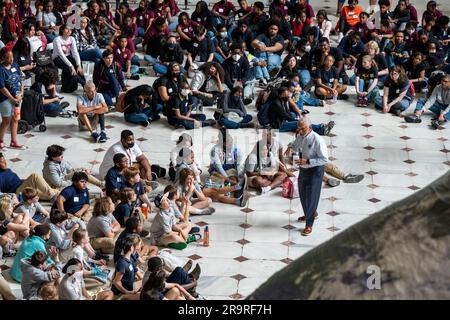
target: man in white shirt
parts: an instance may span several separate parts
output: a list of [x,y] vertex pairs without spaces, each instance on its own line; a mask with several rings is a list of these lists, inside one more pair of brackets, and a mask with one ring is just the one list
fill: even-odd
[[156,169],[160,166],[152,166],[146,156],[142,152],[140,148],[135,144],[134,135],[132,131],[128,130],[123,130],[121,133],[121,140],[113,145],[108,149],[102,162],[100,166],[100,177],[104,178],[107,174],[108,170],[114,166],[113,158],[115,154],[122,153],[126,155],[128,160],[128,167],[134,167],[140,170],[141,176],[144,180],[150,181],[155,179],[152,174],[152,168]]
[[[79,114],[78,120],[80,128],[85,127],[88,129],[94,141],[104,143],[108,138],[105,129],[105,119],[104,114],[108,111],[108,107],[102,94],[96,92],[96,88],[93,82],[89,81],[84,87],[84,94],[77,97],[77,110]],[[97,123],[100,124],[101,133],[100,134],[96,132]]]
[[303,210],[305,216],[298,219],[301,222],[306,221],[306,226],[302,232],[303,237],[311,234],[314,221],[316,217],[317,208],[319,203],[325,164],[328,162],[328,155],[327,146],[323,138],[316,133],[312,131],[311,122],[308,117],[304,117],[298,121],[298,127],[299,133],[292,145],[293,151],[297,153],[300,158],[293,161],[299,166],[298,186],[300,199]]

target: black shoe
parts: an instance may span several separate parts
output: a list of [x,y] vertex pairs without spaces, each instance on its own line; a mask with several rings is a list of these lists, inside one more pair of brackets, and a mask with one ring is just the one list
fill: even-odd
[[245,105],[248,105],[252,103],[252,99],[250,98],[244,98],[243,101]]
[[193,226],[189,232],[189,234],[198,233],[200,233],[200,228],[195,226],[194,227]]
[[334,127],[335,126],[335,122],[333,121],[331,121],[327,123],[325,127],[324,134],[325,136],[329,136],[331,132],[331,131]]
[[139,235],[140,235],[140,237],[144,238],[148,236],[149,235],[149,231],[145,230],[141,231]]
[[348,100],[349,98],[350,97],[346,94],[342,94],[338,95],[337,99],[340,100]]
[[60,104],[60,108],[63,110],[70,106],[70,103],[65,101],[66,102],[61,102]]
[[309,110],[301,110],[301,114],[302,116],[306,115],[310,113]]
[[147,121],[142,121],[140,124],[144,127],[148,127],[150,125],[150,121],[146,120]]
[[92,132],[91,136],[96,144],[97,142],[98,144],[100,137],[100,135],[96,132]]
[[159,120],[161,117],[158,115],[154,115],[156,116],[150,117],[147,119],[151,122],[153,122]]
[[437,120],[433,120],[432,122],[431,120],[431,124],[434,129],[439,129],[440,127],[444,122],[442,121]]
[[404,118],[407,123],[420,123],[422,122],[421,118],[415,115],[408,115],[410,116],[405,116],[405,118]]
[[104,143],[106,142],[108,138],[106,134],[106,132],[102,131],[100,134],[99,141],[100,143]]
[[199,264],[197,263],[193,270],[193,271],[188,275],[192,278],[196,280],[198,280],[200,276],[201,272],[201,269]]
[[128,79],[133,80],[138,80],[141,78],[137,75],[133,75]]
[[242,128],[255,128],[255,124],[253,123],[240,123],[239,127]]
[[360,175],[349,174],[344,178],[344,182],[347,183],[358,183],[364,179],[364,175],[360,174]]

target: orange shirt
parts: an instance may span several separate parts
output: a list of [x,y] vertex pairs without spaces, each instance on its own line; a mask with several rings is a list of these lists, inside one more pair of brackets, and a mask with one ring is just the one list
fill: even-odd
[[364,11],[362,7],[358,6],[357,6],[353,9],[352,9],[348,6],[344,6],[342,9],[340,17],[346,16],[346,22],[351,26],[353,26],[360,21],[359,14]]

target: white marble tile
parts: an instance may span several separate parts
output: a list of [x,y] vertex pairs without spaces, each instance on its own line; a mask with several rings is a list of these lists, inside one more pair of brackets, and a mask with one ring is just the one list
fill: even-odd
[[258,260],[247,260],[240,263],[239,273],[249,278],[267,278],[269,277],[283,268],[287,266],[285,263],[280,261]]
[[229,277],[240,273],[241,263],[233,259],[225,258],[210,258],[206,257],[195,261],[200,264],[201,270],[201,277],[208,276],[212,276]]
[[[247,244],[243,247],[243,251],[242,255],[249,259],[275,260],[280,260],[286,258],[288,253],[288,247],[274,241],[275,242],[252,242]],[[288,241],[287,231],[286,236],[284,241]]]
[[238,281],[234,279],[229,277],[206,276],[201,278],[202,280],[197,287],[198,292],[205,296],[211,295],[222,296],[228,296],[233,294],[237,292],[238,286]]
[[259,286],[263,284],[266,280],[265,278],[247,278],[240,281],[239,282],[238,292],[242,295],[247,296],[253,293]]
[[[242,253],[242,245],[238,244],[239,243],[232,242],[216,241],[210,240],[210,247],[204,247],[199,244],[195,253],[203,257],[214,258],[229,258],[231,259],[240,256]],[[213,232],[215,231],[210,231]]]
[[280,225],[270,226],[254,226],[245,230],[245,239],[254,242],[263,242],[274,243],[272,242],[280,243],[288,240],[288,230],[281,228],[289,223],[287,219],[284,225],[282,222]]

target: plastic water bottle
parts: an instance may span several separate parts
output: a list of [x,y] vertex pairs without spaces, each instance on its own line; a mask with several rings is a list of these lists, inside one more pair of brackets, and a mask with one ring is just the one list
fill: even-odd
[[208,247],[209,245],[209,227],[207,226],[206,225],[204,229],[203,240],[203,246]]

